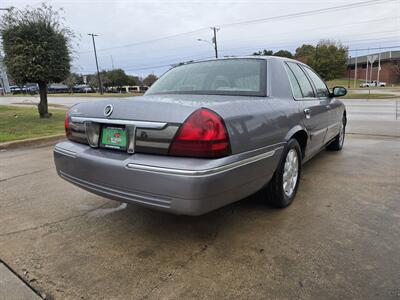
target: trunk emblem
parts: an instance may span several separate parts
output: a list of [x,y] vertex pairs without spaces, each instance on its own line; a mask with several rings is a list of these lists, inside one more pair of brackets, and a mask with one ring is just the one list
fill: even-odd
[[107,105],[104,109],[104,114],[107,118],[108,117],[112,114],[113,110],[113,106],[111,104]]

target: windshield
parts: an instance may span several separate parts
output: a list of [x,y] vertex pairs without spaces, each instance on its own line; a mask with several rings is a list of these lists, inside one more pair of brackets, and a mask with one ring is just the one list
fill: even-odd
[[227,59],[220,60],[201,62],[184,65],[174,68],[169,71],[153,84],[146,94],[209,94],[265,96],[265,72],[266,64],[265,60],[259,59]]

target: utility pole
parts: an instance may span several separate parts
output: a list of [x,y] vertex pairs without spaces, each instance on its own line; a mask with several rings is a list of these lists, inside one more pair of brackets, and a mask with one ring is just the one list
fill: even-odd
[[112,68],[114,71],[114,64],[113,57],[114,56],[110,55],[111,59]]
[[348,61],[348,67],[347,65],[348,71],[348,88],[350,88],[350,70],[351,56],[349,56]]
[[94,50],[95,59],[96,63],[97,73],[99,85],[99,88],[100,94],[103,94],[103,89],[100,75],[99,71],[97,55],[95,43],[95,41],[94,37],[99,35],[95,34],[91,33],[92,34],[87,34],[92,37],[93,46]]
[[218,54],[217,39],[217,31],[221,30],[219,29],[221,28],[214,27],[210,27],[213,31],[213,40],[212,40],[214,45],[215,51],[215,57],[218,58]]

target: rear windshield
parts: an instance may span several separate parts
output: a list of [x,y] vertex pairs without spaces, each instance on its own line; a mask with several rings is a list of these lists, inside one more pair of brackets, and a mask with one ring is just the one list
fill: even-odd
[[259,59],[227,59],[223,60],[207,61],[178,66],[172,69],[166,73],[150,87],[146,94],[207,94],[232,95],[265,96],[265,74],[266,64],[265,60]]

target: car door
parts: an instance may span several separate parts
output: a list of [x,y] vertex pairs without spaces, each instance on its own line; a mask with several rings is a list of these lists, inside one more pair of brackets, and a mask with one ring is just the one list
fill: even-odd
[[337,107],[334,100],[330,95],[329,89],[325,83],[316,72],[315,72],[310,68],[306,66],[301,66],[306,73],[310,79],[314,86],[316,94],[319,99],[321,104],[327,108],[327,116],[326,121],[328,121],[327,126],[327,131],[325,136],[324,143],[326,143],[336,136],[338,132],[340,125],[337,121],[336,114]]
[[298,90],[294,96],[297,101],[299,108],[304,114],[303,123],[309,134],[309,141],[307,147],[306,154],[310,154],[318,150],[323,146],[328,125],[329,109],[328,109],[326,100],[320,99],[317,97],[313,86],[309,78],[299,64],[292,62],[285,62],[288,69],[288,73],[292,86],[298,86],[299,92]]

